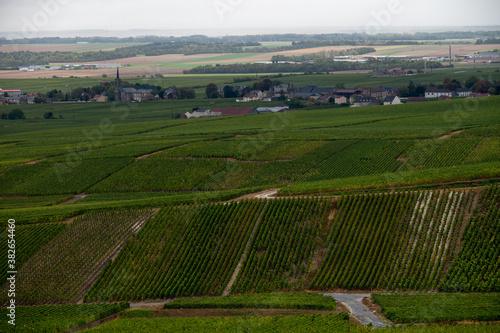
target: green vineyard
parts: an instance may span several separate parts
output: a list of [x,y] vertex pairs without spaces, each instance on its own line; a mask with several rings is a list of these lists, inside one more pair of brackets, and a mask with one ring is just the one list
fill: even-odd
[[[151,211],[147,209],[132,211],[102,212],[90,213],[76,219],[43,246],[22,265],[17,274],[17,285],[16,302],[23,305],[68,303],[75,302],[82,298],[87,289],[100,272],[100,268],[127,238],[149,218]],[[6,305],[8,284],[2,287],[1,303]]]
[[455,291],[476,292],[500,291],[500,272],[499,268],[500,258],[500,187],[491,187],[484,191],[483,195],[479,198],[479,202],[475,213],[465,231],[463,239],[463,244],[456,259],[452,264],[441,284],[439,286],[439,291],[453,292]]
[[266,202],[258,201],[247,201],[239,203],[198,206],[182,206],[165,208],[135,236],[128,240],[116,260],[108,265],[86,297],[87,301],[98,300],[102,301],[151,299],[178,296],[207,295],[220,295],[227,284],[249,238],[258,217]]
[[[113,304],[82,304],[26,306],[16,307],[16,314],[17,318],[15,328],[4,320],[0,321],[0,330],[3,332],[33,332],[42,333],[63,332],[80,327],[89,323],[115,314],[129,307],[129,303],[117,303]],[[1,318],[7,318],[8,309],[2,308],[0,314]]]
[[319,290],[339,288],[348,289],[420,290],[432,290],[436,288],[441,278],[445,266],[451,262],[459,239],[461,226],[468,222],[466,217],[470,212],[474,193],[467,191],[425,191],[421,192],[397,192],[391,195],[377,194],[342,197],[339,201],[334,224],[332,228],[324,261],[311,283],[311,288]]
[[493,294],[372,294],[374,301],[382,307],[383,314],[392,321],[399,324],[404,323],[456,322],[463,321],[496,321],[500,320],[500,295],[495,293]]
[[249,250],[235,284],[230,291],[234,293],[243,293],[254,292],[258,293],[276,291],[295,291],[304,289],[304,280],[309,270],[315,247],[315,241],[329,208],[330,201],[317,199],[285,199],[283,200],[274,200],[268,203],[261,219]]

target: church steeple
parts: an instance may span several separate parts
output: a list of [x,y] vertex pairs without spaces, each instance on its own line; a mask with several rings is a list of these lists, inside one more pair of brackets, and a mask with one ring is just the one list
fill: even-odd
[[115,101],[120,101],[122,100],[121,96],[122,98],[121,92],[122,88],[121,84],[121,80],[119,76],[119,69],[117,66],[117,73],[115,81]]

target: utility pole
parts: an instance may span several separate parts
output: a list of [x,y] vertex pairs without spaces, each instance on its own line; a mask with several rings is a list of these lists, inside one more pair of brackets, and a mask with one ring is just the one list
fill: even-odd
[[451,59],[452,55],[452,48],[450,43],[449,48],[449,64],[451,68],[452,64],[452,57]]

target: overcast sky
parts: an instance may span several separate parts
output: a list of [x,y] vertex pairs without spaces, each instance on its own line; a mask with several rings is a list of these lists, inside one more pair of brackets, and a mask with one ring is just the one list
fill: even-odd
[[15,32],[24,37],[47,36],[47,31],[62,31],[100,29],[116,31],[136,29],[163,30],[168,35],[178,35],[184,32],[191,33],[227,35],[244,33],[305,32],[336,32],[348,27],[371,33],[393,29],[399,26],[483,26],[500,25],[500,0],[366,0],[348,1],[314,0],[305,1],[301,0],[276,1],[270,0],[182,0],[178,1],[130,0],[26,0],[10,1],[0,0],[0,11],[1,15],[0,32]]

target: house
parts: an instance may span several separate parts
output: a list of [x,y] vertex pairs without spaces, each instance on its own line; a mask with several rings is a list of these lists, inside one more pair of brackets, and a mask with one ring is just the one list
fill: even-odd
[[387,92],[383,89],[379,87],[375,88],[365,88],[362,90],[362,94],[363,96],[372,97],[379,99],[383,99],[387,96]]
[[329,103],[332,96],[333,95],[328,95],[324,94],[326,95],[321,95],[317,100],[321,102],[328,103]]
[[459,88],[455,90],[455,93],[460,97],[468,97],[473,94],[471,90],[467,88]]
[[491,95],[487,93],[476,93],[478,94],[473,94],[468,97],[469,98],[477,98],[488,97]]
[[140,102],[143,100],[150,100],[154,99],[152,93],[151,95],[152,89],[144,89],[126,88],[122,88],[121,91],[121,101],[135,101]]
[[243,98],[243,100],[244,102],[257,101],[261,100],[264,96],[264,93],[258,90],[253,90],[245,95]]
[[391,105],[402,104],[400,98],[397,96],[386,96],[384,100],[383,105]]
[[426,102],[426,99],[423,97],[410,97],[407,99],[407,103],[413,103]]
[[97,102],[108,102],[109,99],[108,96],[103,93],[102,95],[98,95],[94,96],[94,100]]
[[219,111],[222,116],[232,116],[245,115],[256,114],[257,112],[255,108],[251,107],[227,107],[225,108],[217,108],[212,111],[212,113],[214,112],[219,113]]
[[206,110],[196,109],[198,110],[194,110],[190,113],[191,112],[187,112],[185,113],[183,118],[185,119],[196,118],[201,118],[212,117],[212,111],[210,110]]
[[335,102],[335,104],[339,105],[340,104],[347,104],[348,102],[347,98],[344,96],[340,95],[336,95],[334,96]]
[[0,94],[3,96],[5,96],[6,93],[8,95],[5,97],[18,97],[22,95],[22,94],[21,90],[4,90],[0,89]]
[[311,98],[318,99],[323,95],[332,95],[334,91],[334,89],[330,87],[322,88],[321,88],[316,85],[308,85],[292,95],[294,96],[292,97],[302,99],[307,99]]
[[165,91],[163,95],[163,98],[169,100],[175,100],[179,99],[179,94],[178,90],[175,86],[167,89]]
[[442,95],[444,96],[441,96],[437,99],[440,101],[447,100],[451,100],[452,98],[448,96]]
[[362,96],[356,96],[354,99],[353,105],[361,107],[362,106],[371,106],[380,105],[379,101],[377,98]]
[[338,89],[334,91],[335,95],[338,95],[346,97],[346,99],[352,99],[350,98],[354,95],[360,94],[362,91],[358,89]]
[[438,98],[442,96],[447,96],[452,97],[452,95],[453,95],[451,91],[447,89],[440,89],[436,87],[430,87],[426,89],[425,94],[425,98]]

